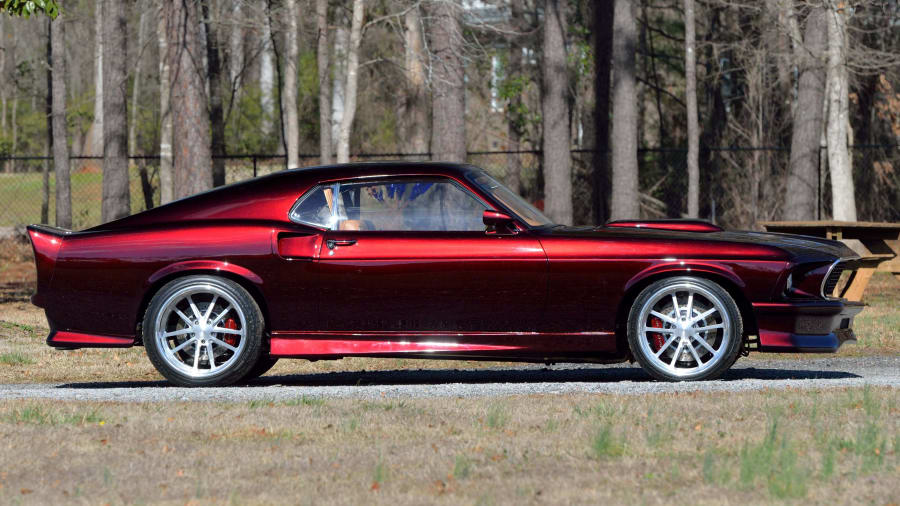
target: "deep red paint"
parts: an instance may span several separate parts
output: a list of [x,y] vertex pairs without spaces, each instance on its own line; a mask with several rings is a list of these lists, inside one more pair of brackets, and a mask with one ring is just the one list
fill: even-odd
[[106,348],[119,347],[130,347],[134,345],[134,337],[123,337],[107,336],[65,331],[57,331],[50,334],[47,341],[49,345],[56,347],[102,347]]
[[759,335],[761,351],[836,349],[842,341],[834,330],[860,310],[856,306],[819,297],[794,300],[784,294],[787,275],[795,269],[805,286],[822,282],[823,266],[853,253],[839,243],[791,236],[724,231],[704,222],[618,222],[605,227],[558,227],[531,229],[512,214],[514,227],[494,232],[420,232],[325,231],[289,221],[289,209],[306,190],[325,181],[419,175],[452,179],[485,201],[487,221],[504,222],[509,210],[469,183],[464,174],[474,168],[449,164],[376,163],[286,171],[188,198],[82,232],[69,234],[51,227],[29,226],[38,272],[38,290],[32,300],[46,310],[54,346],[128,346],[142,337],[135,333],[149,298],[164,282],[191,273],[213,273],[239,281],[256,297],[265,315],[272,355],[317,358],[357,355],[610,361],[627,357],[623,326],[633,297],[646,285],[665,276],[690,275],[711,278],[729,289],[744,310],[746,333]]

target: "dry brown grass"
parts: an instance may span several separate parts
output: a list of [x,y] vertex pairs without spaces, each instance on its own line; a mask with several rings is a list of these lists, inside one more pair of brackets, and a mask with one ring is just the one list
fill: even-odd
[[[21,363],[0,361],[0,383],[153,380],[162,379],[149,363],[142,348],[119,350],[86,349],[74,351],[53,350],[44,344],[48,331],[43,311],[30,304],[29,299],[36,281],[30,246],[4,241],[0,245],[0,356],[11,354],[24,357]],[[900,282],[889,275],[879,273],[872,280],[866,295],[869,307],[857,317],[855,324],[859,342],[840,349],[840,356],[900,354]],[[496,366],[496,362],[350,358],[337,361],[323,361],[312,363],[299,360],[281,360],[269,374],[281,375],[354,370],[476,368]],[[804,358],[810,355],[776,355],[754,353],[750,358]]]
[[744,504],[780,500],[843,504],[852,503],[885,504],[900,501],[897,477],[900,472],[900,413],[896,388],[866,390],[652,395],[642,397],[599,395],[529,396],[504,398],[385,400],[380,402],[298,399],[292,402],[127,404],[18,400],[0,402],[0,429],[5,447],[0,455],[0,502],[165,503],[386,503],[504,504],[519,503],[673,503]]

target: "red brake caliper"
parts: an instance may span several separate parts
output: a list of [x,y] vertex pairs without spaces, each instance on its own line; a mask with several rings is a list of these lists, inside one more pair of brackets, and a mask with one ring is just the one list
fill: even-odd
[[[234,334],[225,334],[223,338],[224,342],[232,346],[236,346],[237,344],[238,336]],[[232,318],[228,318],[224,323],[224,328],[233,330],[237,330],[237,326],[236,321]]]
[[[659,351],[665,343],[664,336],[660,333],[650,333],[650,338],[651,336],[654,351]],[[658,328],[663,328],[663,321],[659,318],[654,316],[650,318],[650,326]]]

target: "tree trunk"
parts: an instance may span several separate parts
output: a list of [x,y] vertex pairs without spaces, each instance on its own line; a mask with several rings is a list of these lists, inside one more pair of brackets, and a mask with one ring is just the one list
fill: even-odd
[[613,121],[611,140],[612,187],[611,192],[611,219],[628,219],[640,217],[639,208],[637,152],[637,127],[638,117],[636,99],[635,54],[637,43],[637,33],[633,0],[615,0],[613,28],[613,79],[612,102]]
[[119,0],[103,0],[104,27],[103,34],[103,114],[102,213],[102,222],[108,222],[130,215],[130,204],[127,133],[127,51],[126,3]]
[[263,114],[262,130],[266,134],[273,134],[274,108],[274,101],[273,97],[275,84],[272,41],[270,19],[267,6],[265,12],[263,21],[263,30],[261,43],[262,49],[260,56],[260,72],[259,83],[261,95],[261,106]]
[[170,105],[171,85],[166,23],[166,5],[169,0],[160,0],[157,27],[157,35],[159,50],[160,114],[160,146],[159,150],[160,160],[159,172],[160,186],[160,203],[165,204],[174,200],[173,191],[172,140],[173,131]]
[[7,50],[5,42],[5,25],[6,21],[5,17],[0,16],[0,131],[6,131],[7,125],[7,93],[8,83],[7,85],[6,62]]
[[595,96],[594,120],[595,124],[595,152],[593,158],[592,194],[594,221],[597,225],[603,224],[608,217],[610,164],[609,142],[610,138],[610,91],[613,15],[613,3],[609,1],[592,3],[593,15],[595,78],[594,90]]
[[[46,132],[44,156],[50,157],[53,150],[53,133],[52,129],[53,107],[52,108],[53,95],[52,48],[52,20],[47,17],[46,24],[47,29],[46,32],[47,39],[46,46],[46,80],[47,92],[45,102],[45,114],[47,131]],[[46,159],[42,163],[42,194],[41,217],[40,223],[45,224],[49,224],[49,203],[50,183],[49,179],[50,165],[50,160]]]
[[336,154],[339,137],[339,133],[341,121],[344,114],[344,109],[345,101],[344,97],[345,89],[347,61],[347,52],[349,44],[349,32],[345,25],[342,17],[336,21],[337,27],[335,31],[333,54],[333,74],[331,123],[332,125],[331,137],[332,143],[332,152]]
[[211,18],[210,0],[203,0],[202,8],[206,38],[207,74],[209,94],[209,117],[211,132],[212,168],[213,187],[223,186],[226,182],[225,165],[226,148],[225,141],[225,126],[223,112],[222,81],[222,73],[220,51],[218,41],[218,27]]
[[[103,156],[103,118],[104,78],[103,74],[104,36],[103,10],[104,0],[95,0],[94,79],[95,94],[94,103],[93,120],[86,136],[82,150],[83,156]],[[96,162],[88,161],[86,163],[91,165]]]
[[332,164],[332,155],[331,92],[331,80],[329,72],[329,54],[330,50],[328,32],[328,0],[316,0],[317,32],[317,63],[319,90],[318,91],[319,105],[320,147],[320,164]]
[[820,147],[823,119],[822,115],[825,96],[825,69],[821,58],[825,50],[828,13],[822,8],[814,8],[807,17],[803,40],[795,40],[794,54],[796,67],[799,73],[797,102],[793,118],[793,131],[791,141],[790,164],[786,187],[785,211],[783,216],[785,220],[812,220],[817,218]]
[[178,0],[165,4],[167,47],[170,69],[170,109],[173,131],[173,138],[174,198],[180,198],[210,189],[213,183],[212,176],[209,118],[205,99],[202,61],[203,49],[200,42],[198,2],[191,0]]
[[556,223],[571,225],[573,221],[572,186],[568,94],[567,64],[565,46],[566,20],[564,7],[559,0],[547,0],[545,5],[543,35],[543,56],[542,74],[543,83],[542,106],[543,146],[543,161],[545,184],[545,213]]
[[300,166],[299,151],[299,118],[297,104],[297,66],[299,54],[298,43],[298,22],[299,12],[297,11],[296,0],[285,0],[284,5],[286,12],[287,29],[285,36],[286,45],[285,52],[285,65],[284,86],[282,97],[285,121],[285,127],[287,163],[287,168],[296,168]]
[[229,48],[227,60],[230,81],[232,89],[236,90],[240,89],[241,79],[244,64],[243,51],[243,28],[238,21],[241,17],[241,7],[243,0],[231,0],[231,17],[232,27],[229,36]]
[[699,167],[699,141],[700,131],[698,118],[696,67],[696,44],[694,0],[684,0],[685,18],[685,64],[687,120],[687,139],[688,143],[687,160],[688,183],[687,208],[687,217],[696,219],[699,215],[699,186],[700,182]]
[[[516,194],[522,194],[521,173],[522,169],[521,154],[516,152],[521,150],[520,142],[524,134],[525,118],[522,117],[523,93],[515,93],[509,97],[506,115],[506,126],[508,143],[507,147],[506,164],[505,183]],[[514,33],[507,37],[509,50],[507,67],[505,79],[509,82],[524,83],[523,68],[523,45],[521,41],[524,32],[529,29],[524,21],[524,0],[510,0],[510,23]]]
[[135,65],[131,105],[131,122],[129,126],[129,137],[128,144],[129,154],[133,155],[137,155],[136,134],[136,130],[138,110],[138,105],[142,80],[142,65],[141,65],[145,40],[145,21],[147,10],[142,8],[139,19],[138,40],[138,50]]
[[845,58],[847,34],[846,20],[848,15],[844,2],[835,4],[833,0],[829,2],[830,10],[827,16],[828,50],[828,64],[827,68],[828,96],[827,141],[828,159],[832,188],[832,215],[835,220],[856,221],[856,211],[853,180],[848,147],[848,77]]
[[51,139],[55,177],[56,226],[63,228],[72,228],[72,221],[69,158],[67,139],[66,102],[66,82],[65,78],[66,70],[65,45],[65,21],[62,15],[51,23],[50,35],[51,39],[51,56],[52,80],[51,84],[52,104],[52,120]]
[[428,152],[429,131],[427,103],[425,57],[420,14],[417,7],[411,7],[404,18],[405,54],[406,84],[402,107],[404,113],[401,119],[403,136],[403,143],[402,148],[405,153],[423,154]]
[[349,163],[349,151],[351,130],[356,111],[358,76],[358,61],[362,32],[362,25],[364,14],[364,0],[354,0],[347,65],[345,91],[344,96],[345,102],[344,113],[341,119],[337,153],[337,163]]
[[428,4],[428,12],[431,18],[430,32],[432,56],[432,137],[431,148],[433,160],[464,163],[467,155],[466,146],[465,101],[465,73],[462,60],[463,52],[463,36],[460,24],[460,6],[454,1],[436,1]]

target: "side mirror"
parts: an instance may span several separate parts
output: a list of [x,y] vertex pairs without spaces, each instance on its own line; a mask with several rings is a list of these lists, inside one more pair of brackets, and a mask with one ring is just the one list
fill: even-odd
[[506,233],[515,233],[516,229],[513,218],[507,214],[502,212],[490,210],[485,210],[483,213],[483,222],[486,226],[489,233],[505,232]]

